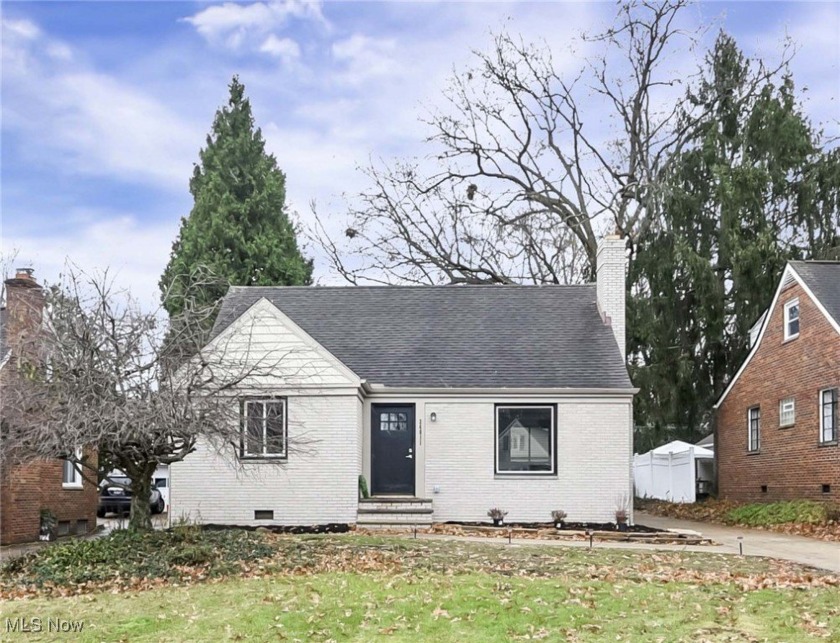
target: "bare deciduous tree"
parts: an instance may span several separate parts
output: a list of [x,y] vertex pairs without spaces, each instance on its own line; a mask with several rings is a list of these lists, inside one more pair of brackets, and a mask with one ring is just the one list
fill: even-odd
[[[239,396],[295,386],[308,366],[302,361],[254,340],[254,333],[264,321],[257,317],[242,320],[237,332],[220,335],[208,343],[208,317],[216,311],[186,306],[184,314],[163,325],[161,311],[143,312],[127,292],[117,290],[107,276],[87,277],[71,270],[61,285],[48,289],[42,327],[18,352],[15,374],[4,384],[2,457],[6,465],[41,458],[63,458],[73,462],[86,480],[97,484],[97,457],[125,473],[131,481],[132,502],[129,529],[151,529],[149,500],[155,467],[180,461],[195,450],[201,440],[233,463],[237,463],[242,437]],[[289,443],[289,450],[307,451],[313,442],[300,436]],[[186,292],[200,288],[206,275],[192,276]]]
[[371,188],[352,204],[344,240],[336,230],[328,230],[319,212],[311,236],[324,248],[336,271],[348,280],[499,283],[516,282],[576,282],[594,273],[598,237],[606,231],[619,230],[633,250],[637,238],[657,220],[665,167],[690,139],[696,119],[685,100],[687,79],[675,67],[673,56],[687,52],[699,34],[681,29],[677,21],[689,0],[642,0],[619,4],[614,25],[598,35],[582,35],[580,46],[586,49],[584,64],[574,73],[565,73],[554,63],[550,47],[531,45],[505,32],[495,36],[490,52],[475,51],[476,65],[453,76],[444,92],[445,104],[426,120],[432,131],[427,141],[433,148],[425,162],[370,167]]

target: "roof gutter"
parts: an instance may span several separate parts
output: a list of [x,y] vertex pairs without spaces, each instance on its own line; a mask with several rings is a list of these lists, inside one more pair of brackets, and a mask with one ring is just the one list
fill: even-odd
[[382,393],[412,395],[472,395],[493,394],[516,395],[551,395],[573,396],[587,395],[598,396],[611,395],[615,396],[634,395],[639,392],[640,388],[565,388],[555,387],[541,388],[467,387],[389,387],[382,384],[371,383],[366,380],[362,380],[361,386],[365,393],[372,394]]

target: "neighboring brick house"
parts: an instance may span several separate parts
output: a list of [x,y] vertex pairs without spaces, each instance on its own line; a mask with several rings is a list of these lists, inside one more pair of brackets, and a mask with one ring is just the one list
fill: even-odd
[[840,500],[840,401],[840,262],[796,261],[787,265],[769,309],[758,323],[750,353],[717,403],[717,422],[715,448],[718,472],[718,491],[721,498],[743,501],[790,499]]
[[[98,494],[96,486],[84,480],[78,471],[62,460],[46,459],[22,465],[16,465],[5,468],[0,475],[0,545],[38,540],[42,510],[49,510],[56,518],[58,535],[86,533],[95,529]],[[19,270],[14,278],[6,280],[6,307],[0,310],[0,405],[2,401],[2,391],[17,374],[18,359],[26,344],[39,329],[43,313],[44,292],[28,270]]]

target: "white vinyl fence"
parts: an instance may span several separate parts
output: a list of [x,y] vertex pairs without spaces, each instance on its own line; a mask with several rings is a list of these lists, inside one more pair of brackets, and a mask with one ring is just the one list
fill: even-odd
[[636,496],[659,499],[681,503],[692,503],[696,501],[696,469],[694,448],[678,453],[657,454],[652,451],[644,454],[634,456],[634,472],[635,492]]

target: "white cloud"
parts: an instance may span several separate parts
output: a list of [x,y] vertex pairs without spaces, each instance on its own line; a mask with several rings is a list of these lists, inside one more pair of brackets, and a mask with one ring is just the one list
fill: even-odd
[[168,259],[172,241],[177,233],[178,221],[150,224],[137,215],[131,213],[92,211],[73,211],[66,216],[80,221],[70,233],[38,235],[23,235],[4,239],[4,248],[19,250],[15,265],[34,267],[38,281],[56,284],[68,261],[87,273],[92,274],[107,270],[117,286],[130,290],[133,296],[143,305],[152,308],[159,300],[157,282]]
[[350,37],[334,42],[332,46],[333,57],[344,66],[344,73],[337,75],[339,79],[350,84],[357,85],[362,84],[376,77],[382,77],[394,74],[401,63],[400,56],[396,55],[397,43],[393,38],[376,38],[356,33]]
[[[796,7],[789,29],[798,50],[791,64],[794,79],[799,89],[806,88],[806,111],[816,124],[824,126],[827,136],[832,137],[840,136],[840,5],[829,3],[807,3]],[[766,42],[771,39],[768,34],[761,41]],[[776,42],[782,40],[776,35]]]
[[33,40],[39,36],[41,32],[37,25],[28,20],[22,19],[5,19],[3,22],[4,38],[15,37],[25,40]]
[[287,25],[292,19],[312,21],[323,25],[327,24],[322,12],[320,1],[295,0],[279,0],[272,2],[258,2],[250,4],[225,3],[221,5],[215,5],[202,10],[192,16],[185,18],[208,43],[238,52],[245,51],[255,51],[286,59],[299,56],[299,45],[290,39],[277,37],[276,32]]
[[180,117],[158,99],[131,85],[75,61],[72,50],[66,43],[49,38],[33,25],[4,20],[2,54],[4,75],[3,130],[21,134],[27,141],[24,153],[34,167],[60,166],[64,172],[108,177],[184,190],[202,133],[201,129]]
[[287,38],[280,38],[271,33],[260,46],[259,51],[284,60],[289,61],[295,60],[300,57],[300,47],[294,40]]

